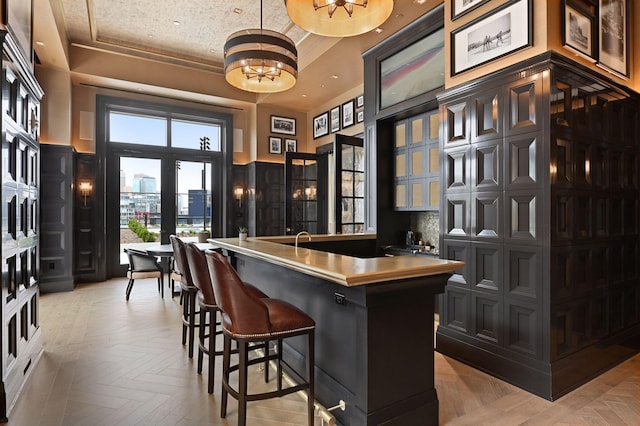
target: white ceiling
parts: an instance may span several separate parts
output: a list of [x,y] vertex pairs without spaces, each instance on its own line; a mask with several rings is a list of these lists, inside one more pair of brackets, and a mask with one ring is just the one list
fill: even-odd
[[[54,46],[38,45],[39,38],[47,36],[45,21],[39,9],[40,2],[49,1],[57,32],[68,44],[121,53],[222,73],[223,67],[223,47],[228,35],[243,29],[260,28],[260,0],[39,0],[35,2],[34,37],[36,53],[44,66],[60,67],[61,62],[71,62],[59,57],[68,47],[64,46],[54,53]],[[283,0],[263,0],[262,15],[263,28],[274,30],[289,36],[297,45],[299,58],[299,81],[289,92],[269,96],[265,102],[281,104],[307,111],[362,83],[363,77],[361,53],[425,13],[440,2],[436,1],[396,0],[392,16],[380,27],[384,30],[379,34],[374,32],[342,40],[330,39],[306,33],[289,20]],[[116,86],[117,82],[107,83]]]

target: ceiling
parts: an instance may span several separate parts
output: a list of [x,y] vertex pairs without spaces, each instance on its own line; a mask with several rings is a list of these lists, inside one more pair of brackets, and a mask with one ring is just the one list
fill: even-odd
[[[283,93],[257,96],[256,103],[280,104],[303,111],[308,111],[361,84],[363,80],[362,53],[431,9],[440,2],[433,0],[396,0],[392,15],[381,27],[381,31],[343,39],[328,38],[310,34],[297,27],[289,20],[283,0],[49,0],[50,8],[40,8],[42,3],[34,1],[34,35],[35,49],[42,66],[60,68],[72,62],[69,57],[69,46],[73,46],[146,58],[157,61],[195,68],[218,74],[223,74],[223,47],[228,35],[243,29],[260,28],[261,20],[260,5],[262,1],[262,28],[278,31],[290,37],[297,44],[299,60],[299,77],[295,88]],[[75,83],[93,84],[105,87],[132,89],[130,82],[103,79],[98,76],[84,75],[71,69]],[[191,98],[199,94],[173,92],[171,96]],[[61,42],[57,47],[51,41],[53,28]]]

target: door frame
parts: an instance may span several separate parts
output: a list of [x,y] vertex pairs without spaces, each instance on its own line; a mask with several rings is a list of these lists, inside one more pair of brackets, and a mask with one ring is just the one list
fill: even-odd
[[[118,149],[127,149],[131,152],[139,152],[150,158],[162,156],[161,151],[168,155],[175,155],[174,159],[186,161],[198,161],[193,158],[210,158],[213,165],[213,158],[219,158],[219,174],[216,182],[218,186],[220,207],[218,223],[220,227],[218,232],[220,236],[227,237],[233,234],[232,170],[233,166],[233,115],[210,110],[189,108],[166,104],[96,94],[95,147],[97,165],[96,170],[95,191],[96,207],[102,214],[96,221],[96,227],[101,230],[97,239],[97,261],[99,265],[96,279],[100,281],[115,277],[123,277],[126,273],[126,269],[119,265],[119,238],[116,247],[109,232],[113,227],[113,218],[109,217],[107,208],[113,197],[111,193],[115,182],[109,182],[108,170],[109,162],[113,160],[111,152],[112,145],[108,141],[108,112],[122,108],[134,108],[142,112],[146,110],[153,114],[160,112],[166,116],[183,118],[188,117],[219,121],[222,127],[220,151],[199,151],[176,148],[117,143]],[[115,186],[119,198],[119,176]],[[162,207],[163,211],[167,208],[163,201]],[[119,227],[119,216],[117,219],[116,225]],[[175,180],[172,184],[175,193]],[[166,182],[166,178],[162,176],[162,180]],[[152,150],[156,155],[151,155]],[[174,204],[173,198],[170,204]],[[116,203],[119,207],[119,199]]]

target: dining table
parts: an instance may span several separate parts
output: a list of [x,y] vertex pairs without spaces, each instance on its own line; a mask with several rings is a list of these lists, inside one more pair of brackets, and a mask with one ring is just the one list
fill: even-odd
[[[172,297],[180,294],[180,290],[176,291],[174,284],[171,280],[171,272],[174,259],[173,256],[173,248],[172,244],[162,244],[158,245],[150,246],[143,249],[150,255],[161,258],[161,264],[167,275],[168,280],[167,281],[171,287]],[[208,242],[199,243],[199,242],[194,244],[202,251],[209,249],[217,249],[218,247]]]

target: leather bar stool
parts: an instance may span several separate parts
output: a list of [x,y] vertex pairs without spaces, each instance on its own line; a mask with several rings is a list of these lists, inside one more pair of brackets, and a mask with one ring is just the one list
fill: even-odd
[[[193,284],[199,289],[197,297],[199,312],[199,322],[201,326],[199,330],[198,362],[197,373],[202,374],[203,358],[204,353],[208,356],[208,393],[212,395],[214,388],[215,364],[215,356],[223,355],[223,350],[216,350],[216,337],[223,333],[218,320],[218,308],[204,252],[194,243],[185,243],[184,248]],[[263,292],[249,284],[243,283],[248,291],[258,298],[269,298]],[[251,349],[266,349],[266,345],[256,345]],[[265,364],[265,381],[268,381],[268,365]]]
[[193,283],[191,274],[187,260],[183,241],[175,235],[170,235],[170,241],[173,247],[173,255],[175,266],[180,272],[180,277],[181,297],[183,309],[182,316],[182,345],[187,344],[187,334],[188,336],[188,354],[189,358],[193,358],[195,339],[195,329],[199,326],[195,321],[197,312],[196,305],[196,296],[199,290]]
[[[258,298],[246,289],[236,272],[223,255],[207,249],[206,257],[216,300],[221,314],[221,324],[224,337],[221,409],[221,417],[226,418],[228,393],[238,400],[238,425],[242,426],[246,425],[246,410],[248,401],[262,400],[282,396],[307,389],[308,397],[308,425],[312,426],[314,422],[314,344],[315,324],[314,320],[297,308],[283,300]],[[277,360],[277,389],[269,392],[249,394],[247,380],[248,367],[263,360],[259,359],[248,360],[249,343],[277,341],[277,349],[275,354],[265,351],[264,360]],[[282,339],[300,335],[307,335],[306,379],[286,364],[282,357]],[[289,371],[296,376],[299,384],[282,388],[282,365],[287,365]],[[231,365],[231,341],[237,342],[239,358],[238,364]],[[230,373],[238,370],[238,386],[235,390],[229,383]]]

